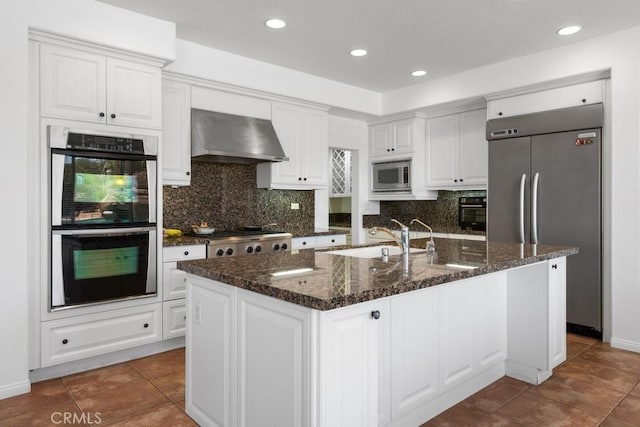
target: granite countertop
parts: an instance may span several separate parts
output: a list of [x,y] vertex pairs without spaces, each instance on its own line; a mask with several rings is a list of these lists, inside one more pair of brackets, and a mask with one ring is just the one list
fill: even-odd
[[317,236],[330,235],[349,234],[351,230],[329,229],[315,229],[314,231],[304,232],[299,232],[293,233],[293,237],[300,237]]
[[[404,274],[401,255],[389,256],[387,263],[380,258],[358,258],[332,254],[325,250],[306,249],[284,253],[266,253],[250,257],[234,257],[178,262],[178,268],[189,273],[314,309],[329,310],[362,302],[484,274],[516,267],[558,257],[576,254],[579,250],[574,247],[543,245],[524,245],[509,243],[436,238],[436,255],[430,256],[424,252],[409,255],[410,266],[408,274]],[[425,248],[427,239],[415,239],[410,242],[412,247]],[[281,275],[277,273],[296,271],[300,273]],[[454,265],[476,267],[472,269],[461,268]]]
[[194,245],[204,244],[208,244],[209,239],[205,237],[187,236],[184,235],[179,237],[163,237],[163,247],[179,246]]

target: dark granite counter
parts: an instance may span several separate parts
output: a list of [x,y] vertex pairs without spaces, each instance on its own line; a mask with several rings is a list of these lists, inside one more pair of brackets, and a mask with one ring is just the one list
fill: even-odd
[[205,237],[187,236],[183,236],[177,237],[165,237],[163,240],[163,247],[179,246],[194,245],[204,244],[208,244],[209,239]]
[[[235,257],[178,262],[178,268],[192,274],[242,288],[304,306],[320,310],[329,310],[379,298],[529,264],[553,258],[576,254],[579,249],[572,247],[541,245],[523,245],[511,243],[448,239],[435,239],[437,253],[431,257],[424,252],[409,255],[409,272],[403,272],[402,255],[389,256],[386,262],[380,257],[372,258],[349,257],[327,253],[338,249],[318,250],[308,249],[286,253],[266,253],[250,257]],[[426,239],[411,240],[412,247],[425,248]]]
[[297,237],[305,237],[331,235],[349,234],[351,230],[329,229],[316,229],[311,232],[298,232],[292,233],[294,238]]

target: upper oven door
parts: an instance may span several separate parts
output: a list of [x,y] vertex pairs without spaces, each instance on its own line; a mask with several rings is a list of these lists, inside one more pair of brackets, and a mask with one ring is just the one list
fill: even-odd
[[106,227],[128,227],[156,223],[156,157],[132,154],[106,153],[52,149],[51,154],[51,227],[97,228]]

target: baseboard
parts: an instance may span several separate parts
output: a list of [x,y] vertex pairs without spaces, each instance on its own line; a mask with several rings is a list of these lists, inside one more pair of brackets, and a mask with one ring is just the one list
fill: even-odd
[[29,380],[19,382],[0,386],[0,400],[11,397],[30,392],[31,388],[31,384]]
[[610,343],[612,347],[616,348],[635,352],[640,353],[640,343],[638,342],[620,339],[615,338],[611,338]]
[[127,361],[167,351],[185,346],[185,337],[179,337],[169,340],[161,341],[145,345],[87,358],[79,360],[34,370],[30,371],[30,379],[33,383],[53,378],[56,378]]

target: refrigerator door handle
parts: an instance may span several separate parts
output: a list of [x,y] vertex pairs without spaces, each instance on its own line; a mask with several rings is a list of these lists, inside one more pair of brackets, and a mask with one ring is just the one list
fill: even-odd
[[532,244],[538,244],[537,209],[538,192],[539,172],[534,175],[533,183],[532,196],[532,210],[531,214],[532,220],[531,219],[532,229]]
[[520,200],[519,198],[520,204],[519,216],[520,236],[520,243],[525,243],[525,234],[524,230],[525,224],[524,216],[525,190],[526,174],[522,174],[520,184]]

